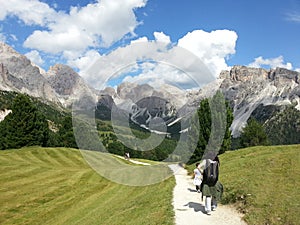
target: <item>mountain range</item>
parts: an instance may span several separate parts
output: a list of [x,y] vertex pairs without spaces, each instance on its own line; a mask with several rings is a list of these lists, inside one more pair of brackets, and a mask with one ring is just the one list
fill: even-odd
[[[234,118],[231,128],[233,137],[238,137],[249,118],[253,117],[262,123],[276,145],[276,129],[281,129],[281,132],[293,132],[297,134],[294,139],[286,142],[300,142],[300,122],[300,73],[282,68],[269,69],[257,68],[252,68],[244,66],[234,66],[228,71],[222,71],[216,80],[199,90],[183,90],[166,84],[158,88],[152,87],[148,84],[122,83],[116,88],[108,87],[103,90],[96,90],[86,83],[84,79],[69,66],[59,64],[51,67],[47,72],[35,65],[27,58],[17,52],[12,47],[0,42],[0,91],[11,91],[25,93],[31,96],[38,98],[44,102],[54,104],[61,108],[70,108],[72,102],[84,94],[91,96],[95,103],[96,113],[100,119],[110,119],[112,110],[114,106],[123,111],[129,113],[131,121],[148,129],[149,124],[159,118],[164,120],[167,126],[172,126],[182,120],[197,107],[202,99],[210,97],[219,89],[223,94],[233,110]],[[1,114],[1,120],[6,116],[10,109],[3,108]]]

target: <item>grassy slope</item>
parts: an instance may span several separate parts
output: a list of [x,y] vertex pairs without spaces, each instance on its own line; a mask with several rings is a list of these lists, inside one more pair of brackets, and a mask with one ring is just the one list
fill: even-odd
[[0,151],[0,224],[95,224],[113,224],[117,225],[128,224],[174,224],[174,219],[173,208],[171,204],[172,196],[172,191],[175,184],[174,178],[171,178],[161,183],[149,186],[141,187],[133,187],[116,184],[109,181],[99,175],[86,164],[78,150],[59,148],[43,148],[35,147],[18,150]]
[[[300,218],[300,194],[299,190],[300,182],[300,145],[291,145],[289,146],[277,146],[255,147],[227,152],[220,156],[221,165],[220,172],[220,181],[223,183],[225,190],[223,198],[223,203],[235,203],[239,209],[245,213],[244,219],[251,225],[255,224],[259,225],[266,224],[283,224],[288,225],[295,224],[299,224]],[[191,170],[193,165],[188,168]]]

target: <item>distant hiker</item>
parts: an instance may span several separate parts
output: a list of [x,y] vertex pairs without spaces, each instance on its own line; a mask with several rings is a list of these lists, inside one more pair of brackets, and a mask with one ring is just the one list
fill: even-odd
[[201,165],[203,169],[203,180],[201,185],[202,199],[204,195],[205,197],[205,208],[206,214],[210,215],[211,211],[216,209],[217,207],[217,202],[220,201],[223,193],[223,186],[218,180],[219,174],[219,170],[220,162],[217,153],[211,151],[206,153],[203,157],[203,162],[202,160]]
[[196,166],[195,164],[196,168],[194,170],[194,177],[193,184],[195,185],[196,189],[197,192],[200,193],[200,186],[202,182],[202,175],[198,167],[200,164],[201,163],[196,163]]
[[126,154],[125,152],[124,158],[127,160],[131,159],[130,158],[130,156],[128,152]]

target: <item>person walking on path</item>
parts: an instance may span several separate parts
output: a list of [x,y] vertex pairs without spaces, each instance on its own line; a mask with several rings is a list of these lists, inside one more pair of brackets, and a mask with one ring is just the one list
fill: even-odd
[[206,153],[203,158],[204,159],[198,167],[200,167],[200,171],[201,171],[203,167],[203,180],[201,185],[202,199],[204,195],[205,197],[205,210],[207,215],[210,215],[211,211],[212,211],[216,210],[217,206],[217,202],[221,200],[223,192],[223,185],[218,181],[219,171],[220,162],[218,157],[217,154],[211,151],[211,152]]
[[202,182],[202,174],[199,169],[198,167],[200,164],[201,163],[196,163],[195,167],[196,165],[196,168],[194,170],[194,175],[193,184],[195,185],[196,189],[197,192],[200,193],[200,186]]

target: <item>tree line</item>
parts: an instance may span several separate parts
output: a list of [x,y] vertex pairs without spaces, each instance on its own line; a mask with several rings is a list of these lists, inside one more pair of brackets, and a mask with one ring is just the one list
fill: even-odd
[[[198,108],[193,118],[197,118],[197,121],[190,120],[190,127],[184,138],[179,141],[178,139],[166,138],[160,145],[149,151],[139,151],[143,146],[136,146],[136,149],[131,149],[127,147],[117,139],[110,124],[97,120],[97,128],[100,139],[108,151],[115,154],[124,155],[125,152],[129,152],[132,157],[143,158],[160,161],[169,157],[172,160],[179,160],[185,157],[185,152],[173,154],[173,152],[180,144],[183,149],[189,149],[193,152],[188,152],[190,164],[197,161],[202,157],[206,148],[214,146],[214,142],[220,142],[216,149],[220,155],[228,150],[231,150],[232,142],[230,127],[233,120],[233,115],[232,110],[229,105],[225,100],[221,92],[217,92],[212,98],[203,99],[200,103]],[[53,125],[39,109],[29,96],[22,94],[17,94],[11,106],[12,113],[6,116],[4,120],[0,123],[0,149],[11,149],[37,145],[47,147],[66,147],[77,148],[76,138],[75,140],[71,115],[66,115],[60,120],[59,125]],[[247,147],[255,145],[267,145],[268,141],[263,126],[252,118],[244,129],[238,143],[238,147]],[[144,138],[146,136],[143,131],[135,130],[135,136]],[[98,140],[89,140],[88,143],[91,143]],[[192,142],[195,146],[190,146]],[[211,121],[219,121],[216,123]],[[90,146],[86,146],[88,150]],[[212,105],[216,106],[213,109]],[[222,130],[223,132],[218,134]]]

